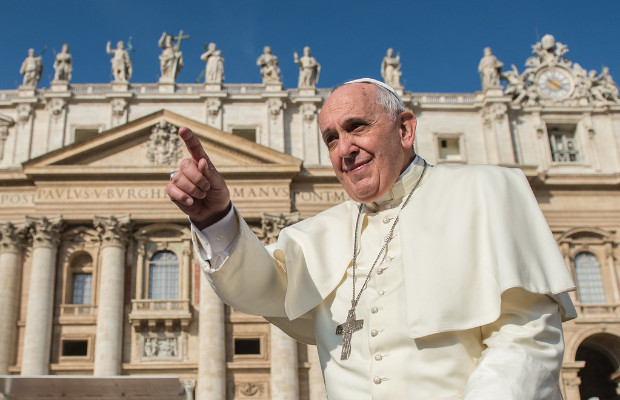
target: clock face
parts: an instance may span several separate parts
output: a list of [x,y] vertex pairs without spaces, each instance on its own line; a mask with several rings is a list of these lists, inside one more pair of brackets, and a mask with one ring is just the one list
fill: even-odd
[[573,82],[569,73],[563,69],[555,68],[543,70],[539,75],[537,80],[540,91],[543,96],[556,100],[562,100],[568,97],[571,93],[573,89]]

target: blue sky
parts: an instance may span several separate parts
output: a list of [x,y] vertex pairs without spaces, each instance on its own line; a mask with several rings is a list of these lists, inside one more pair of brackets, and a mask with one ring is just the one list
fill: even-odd
[[380,79],[380,64],[388,46],[401,54],[404,89],[416,92],[473,92],[481,89],[477,69],[484,47],[489,46],[508,69],[514,63],[521,72],[534,43],[547,32],[569,47],[568,58],[589,70],[608,66],[616,80],[620,79],[620,1],[529,0],[517,1],[422,1],[260,0],[197,1],[183,0],[2,0],[0,4],[3,16],[0,26],[0,89],[14,89],[23,81],[18,69],[31,46],[39,54],[43,49],[44,74],[39,87],[48,87],[53,74],[54,55],[65,42],[70,45],[74,66],[72,83],[106,83],[112,80],[109,57],[105,50],[106,42],[133,39],[133,83],[152,83],[158,81],[159,71],[157,42],[163,31],[177,34],[181,29],[192,37],[181,45],[186,64],[176,81],[180,83],[194,83],[205,66],[200,59],[204,43],[215,42],[225,58],[225,83],[260,83],[260,76],[256,61],[264,45],[270,45],[279,58],[285,87],[292,88],[297,85],[297,70],[292,54],[294,49],[301,53],[304,46],[309,45],[322,68],[318,87],[330,87],[347,80],[364,76]]

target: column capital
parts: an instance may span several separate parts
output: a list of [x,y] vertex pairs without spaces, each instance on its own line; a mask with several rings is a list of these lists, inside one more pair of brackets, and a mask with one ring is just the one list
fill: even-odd
[[24,223],[16,225],[10,222],[0,224],[0,251],[5,252],[21,252],[23,249],[27,240],[28,226]]
[[94,216],[93,221],[94,226],[99,234],[102,241],[102,246],[104,247],[109,246],[124,247],[128,239],[128,237],[132,225],[132,221],[129,214],[122,216],[111,216],[107,217],[101,216]]
[[64,222],[61,216],[58,216],[50,218],[44,217],[36,218],[27,216],[26,220],[29,228],[29,232],[33,240],[33,247],[50,247],[55,248],[59,242],[61,229]]

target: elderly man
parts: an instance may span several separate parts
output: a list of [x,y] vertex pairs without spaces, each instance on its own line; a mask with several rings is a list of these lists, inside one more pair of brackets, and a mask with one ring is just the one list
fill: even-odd
[[193,133],[184,128],[179,131],[193,158],[184,160],[166,189],[170,197],[192,220],[196,253],[211,284],[222,299],[239,310],[263,316],[297,340],[317,345],[329,399],[560,399],[558,381],[563,352],[562,320],[576,316],[567,292],[574,287],[553,238],[521,171],[489,166],[432,167],[413,152],[416,119],[390,87],[372,79],[360,79],[337,87],[326,101],[319,117],[320,130],[337,177],[352,200],[282,230],[278,242],[264,249],[231,204],[228,189]]

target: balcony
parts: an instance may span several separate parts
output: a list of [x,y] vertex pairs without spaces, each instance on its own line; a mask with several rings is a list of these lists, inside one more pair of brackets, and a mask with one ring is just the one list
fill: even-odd
[[97,309],[96,305],[86,304],[61,304],[60,308],[59,323],[62,324],[90,324],[95,323],[96,319]]
[[603,304],[582,304],[575,301],[574,305],[577,311],[579,318],[575,321],[578,323],[588,323],[611,322],[620,322],[620,304],[613,304],[609,303]]
[[179,324],[184,331],[188,326],[192,319],[192,314],[190,310],[190,304],[189,300],[163,300],[141,299],[132,299],[132,309],[129,315],[129,321],[136,329],[147,328],[152,331],[158,326],[164,326],[166,330],[171,330],[173,326]]

